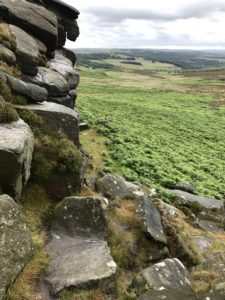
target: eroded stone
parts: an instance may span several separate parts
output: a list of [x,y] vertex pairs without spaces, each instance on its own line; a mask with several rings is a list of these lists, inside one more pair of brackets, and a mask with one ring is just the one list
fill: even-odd
[[31,257],[33,251],[31,235],[28,228],[24,222],[22,213],[19,207],[12,198],[7,195],[0,195],[0,258],[0,270],[1,268],[0,277],[0,300],[5,299],[7,290],[10,285],[11,285],[22,270]]
[[50,262],[47,274],[46,281],[50,286],[52,293],[56,294],[62,290],[69,287],[87,287],[93,284],[103,281],[112,277],[116,271],[116,265],[111,256],[107,243],[105,239],[106,235],[106,222],[103,211],[101,198],[81,197],[70,197],[65,199],[60,203],[56,209],[51,232],[51,240],[47,246],[47,250],[50,257]]

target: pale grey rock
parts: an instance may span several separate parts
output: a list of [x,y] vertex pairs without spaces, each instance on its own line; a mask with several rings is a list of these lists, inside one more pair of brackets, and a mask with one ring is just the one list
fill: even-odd
[[[184,290],[180,290],[180,291],[173,289],[169,290],[155,291],[148,292],[138,298],[138,300],[200,300],[200,299],[195,296],[192,292]],[[214,298],[209,298],[205,297],[201,299],[202,300],[224,300],[221,298],[216,299]]]
[[143,270],[140,275],[141,279],[139,277],[139,284],[143,285],[148,291],[138,298],[140,300],[151,300],[162,299],[173,300],[188,299],[192,300],[197,299],[192,290],[191,286],[190,277],[188,272],[184,265],[178,259],[174,258],[175,259],[167,259],[148,268]]
[[97,179],[96,183],[96,187],[99,192],[105,196],[110,198],[111,199],[117,199],[115,198],[126,199],[124,198],[133,199],[142,198],[145,194],[141,188],[137,185],[133,183],[126,181],[123,177],[115,175],[110,174],[106,174],[101,178]]
[[203,209],[210,210],[214,209],[216,210],[220,210],[224,208],[224,201],[215,199],[213,198],[209,198],[201,196],[190,194],[190,193],[178,190],[167,190],[170,194],[174,195],[181,204],[186,205],[198,205],[200,209],[201,208]]
[[55,55],[54,59],[50,60],[48,63],[48,67],[53,70],[59,73],[67,80],[69,87],[69,89],[76,89],[77,85],[78,87],[79,81],[80,79],[79,74],[74,68],[72,63],[71,60],[64,56],[63,51],[59,50],[58,49],[55,53]]
[[167,259],[148,268],[143,270],[141,274],[144,279],[149,287],[155,290],[157,290],[163,287],[165,289],[174,289],[181,290],[185,288],[191,289],[191,284],[188,272],[184,265],[176,258],[172,259]]
[[40,104],[35,104],[23,106],[16,105],[17,111],[21,110],[26,111],[26,110],[31,111],[39,115],[43,120],[43,125],[47,129],[55,133],[62,134],[68,137],[68,139],[75,143],[78,146],[80,146],[79,139],[79,115],[76,111],[59,104],[48,102],[44,102]]
[[24,222],[24,218],[21,211],[19,206],[15,202],[14,200],[7,195],[0,195],[0,258],[0,270],[1,268],[0,277],[0,300],[6,299],[6,293],[8,288],[14,281],[19,274],[23,269],[31,257],[33,252],[32,242],[31,235],[28,228]]
[[9,25],[11,31],[15,37],[16,41],[16,51],[17,61],[21,68],[23,73],[28,74],[34,76],[37,74],[37,66],[39,63],[40,58],[39,47],[37,41],[30,35],[19,27],[18,27],[14,25]]
[[57,45],[57,38],[58,34],[57,25],[57,19],[55,14],[49,10],[44,7],[24,0],[20,0],[18,6],[16,0],[0,0],[0,17],[6,22],[20,27],[28,33],[30,33],[34,36],[39,39],[47,46],[49,50],[55,50]]
[[16,199],[20,198],[24,186],[28,181],[30,174],[31,165],[34,143],[34,138],[32,132],[27,124],[21,120],[17,120],[19,121],[8,124],[1,124],[0,127],[0,185],[4,193],[8,194]]
[[57,207],[55,213],[51,233],[51,239],[47,246],[47,251],[50,257],[50,263],[47,272],[46,281],[50,287],[52,293],[56,294],[66,288],[73,287],[87,287],[94,283],[97,283],[111,278],[116,272],[116,265],[111,256],[109,248],[106,241],[106,222],[102,205],[103,200],[101,198],[85,197],[70,197],[64,199]]
[[36,76],[34,77],[25,77],[26,80],[46,88],[48,90],[49,96],[50,97],[62,97],[67,95],[69,91],[69,86],[67,81],[62,75],[55,71],[45,67],[38,67],[38,72]]
[[46,89],[37,85],[30,83],[28,83],[14,77],[8,75],[7,77],[8,79],[9,84],[12,90],[15,94],[18,94],[26,97],[32,102],[36,103],[46,101],[48,98],[48,93]]

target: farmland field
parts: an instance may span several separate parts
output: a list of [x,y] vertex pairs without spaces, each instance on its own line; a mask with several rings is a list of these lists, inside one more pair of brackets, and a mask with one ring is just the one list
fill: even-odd
[[[200,194],[223,198],[225,194],[225,77],[225,70],[195,71],[183,71],[178,67],[168,64],[146,61],[142,58],[136,59],[137,65],[124,62],[117,58],[100,60],[96,69],[80,66],[82,80],[80,87],[78,104],[82,119],[87,120],[90,125],[97,130],[98,134],[106,138],[107,154],[104,155],[104,169],[118,173],[133,181],[139,181],[152,187],[160,188],[167,187],[176,182],[184,181],[192,183]],[[106,68],[107,65],[112,67]]]

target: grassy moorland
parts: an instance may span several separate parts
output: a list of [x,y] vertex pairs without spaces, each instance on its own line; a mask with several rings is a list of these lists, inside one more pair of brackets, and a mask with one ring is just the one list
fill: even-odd
[[[128,179],[156,187],[165,187],[174,182],[186,181],[193,183],[201,194],[223,198],[225,193],[225,111],[223,95],[225,95],[225,71],[221,70],[215,71],[183,72],[178,68],[169,64],[153,63],[142,58],[137,60],[141,65],[121,63],[121,59],[110,59],[100,60],[104,67],[95,69],[81,67],[81,82],[78,106],[81,112],[81,117],[89,122],[97,131],[101,135],[106,137],[108,153],[105,157],[105,169],[124,175]],[[115,66],[106,69],[106,65]]]

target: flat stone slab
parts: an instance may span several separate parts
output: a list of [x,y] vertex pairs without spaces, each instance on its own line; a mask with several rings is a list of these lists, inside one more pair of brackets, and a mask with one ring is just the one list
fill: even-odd
[[33,151],[34,145],[34,138],[31,130],[27,124],[21,120],[17,120],[19,121],[8,124],[0,124],[0,186],[3,192],[8,194],[16,199],[18,199],[21,195],[23,187],[27,182],[30,176],[30,171]]
[[102,205],[103,199],[99,198],[83,197],[70,197],[64,199],[56,208],[51,231],[51,239],[47,247],[47,251],[50,257],[50,261],[45,280],[49,286],[52,294],[56,294],[66,288],[73,287],[80,287],[84,288],[108,279],[112,277],[116,271],[116,265],[111,256],[109,248],[105,239],[106,235],[106,222]]
[[23,269],[31,257],[33,250],[31,235],[27,226],[24,222],[22,213],[19,206],[15,202],[14,200],[7,195],[0,195],[0,258],[0,300],[6,299],[6,293],[8,288],[14,281],[19,274]]
[[167,190],[170,194],[174,195],[181,203],[182,204],[195,204],[199,206],[200,208],[208,210],[208,209],[212,210],[210,209],[220,210],[224,208],[224,203],[222,200],[218,200],[213,198],[209,198],[201,196],[194,195],[190,193],[178,190]]
[[35,113],[42,117],[43,121],[43,126],[46,126],[47,129],[59,134],[63,134],[68,137],[68,139],[75,143],[78,147],[80,145],[79,140],[79,114],[74,110],[59,104],[48,102],[44,102],[42,103],[23,106],[15,105],[16,109],[25,111],[27,110]]

